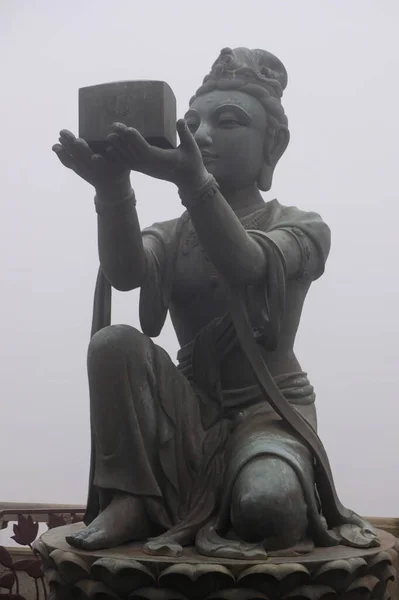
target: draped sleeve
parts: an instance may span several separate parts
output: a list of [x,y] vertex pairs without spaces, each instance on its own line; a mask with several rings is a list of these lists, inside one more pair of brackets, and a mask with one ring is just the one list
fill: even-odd
[[323,274],[330,249],[331,239],[330,229],[318,214],[313,212],[305,212],[293,207],[284,207],[277,204],[272,220],[264,234],[267,238],[279,248],[285,260],[287,271],[287,277],[292,278],[306,279],[313,281],[317,279]]
[[256,229],[249,229],[248,234],[256,240],[264,253],[266,268],[264,278],[258,284],[250,286],[245,290],[245,297],[248,313],[254,334],[264,340],[265,347],[270,351],[276,349],[286,304],[286,296],[289,280],[298,280],[306,287],[323,274],[330,247],[330,230],[317,213],[301,211],[294,207],[285,207],[273,200],[270,204],[269,217],[263,227]]

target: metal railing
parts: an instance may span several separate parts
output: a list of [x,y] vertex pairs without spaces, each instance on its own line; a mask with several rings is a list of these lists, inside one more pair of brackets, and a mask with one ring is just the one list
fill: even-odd
[[0,546],[0,596],[5,592],[10,600],[48,600],[48,590],[44,578],[40,559],[34,554],[33,545],[39,534],[39,525],[44,524],[50,529],[59,526],[81,521],[84,513],[84,507],[80,505],[70,505],[27,503],[0,503],[0,530],[6,529],[9,524],[13,522],[13,535],[9,537],[17,545],[13,547]]

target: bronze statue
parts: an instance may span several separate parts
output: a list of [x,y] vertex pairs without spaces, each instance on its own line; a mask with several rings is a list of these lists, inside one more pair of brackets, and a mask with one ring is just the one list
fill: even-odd
[[[281,101],[288,74],[279,59],[264,50],[224,49],[192,100],[184,120],[177,121],[180,147],[168,150],[150,146],[136,130],[116,123],[108,137],[113,156],[94,154],[85,141],[64,130],[54,150],[63,164],[95,187],[100,265],[95,298],[93,332],[88,354],[92,437],[92,459],[86,528],[67,539],[72,546],[89,550],[111,547],[133,540],[143,540],[145,552],[178,555],[184,545],[195,544],[198,552],[212,556],[255,557],[310,541],[308,548],[342,543],[362,547],[378,545],[378,539],[368,524],[338,501],[325,451],[316,433],[315,391],[292,351],[303,305],[311,283],[322,275],[330,246],[330,231],[319,215],[280,205],[276,199],[265,203],[260,192],[270,190],[273,172],[289,141],[288,123]],[[186,211],[180,218],[157,224],[141,232],[129,177],[131,170],[175,183]],[[140,288],[140,319],[143,333],[127,325],[110,325],[110,287],[125,291]],[[169,310],[180,346],[177,368],[163,349],[152,341],[160,332]]]

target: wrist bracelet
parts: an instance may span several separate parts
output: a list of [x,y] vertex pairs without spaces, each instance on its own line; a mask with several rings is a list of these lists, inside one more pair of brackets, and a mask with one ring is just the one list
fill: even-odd
[[104,201],[99,199],[96,194],[94,201],[97,214],[102,215],[111,215],[119,213],[129,213],[136,204],[135,194],[132,189],[129,194],[118,200],[114,201]]
[[188,193],[179,191],[179,196],[180,196],[182,205],[187,208],[192,207],[202,202],[207,198],[212,198],[219,191],[219,187],[215,178],[210,174],[205,183],[198,188],[192,192]]

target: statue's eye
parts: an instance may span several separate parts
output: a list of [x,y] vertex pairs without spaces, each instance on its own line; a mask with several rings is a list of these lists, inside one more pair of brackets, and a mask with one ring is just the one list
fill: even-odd
[[186,123],[189,130],[193,133],[197,130],[199,125],[198,122],[192,121],[187,121]]
[[241,123],[237,119],[229,117],[222,117],[218,119],[218,124],[220,127],[227,128],[235,128],[241,126]]

